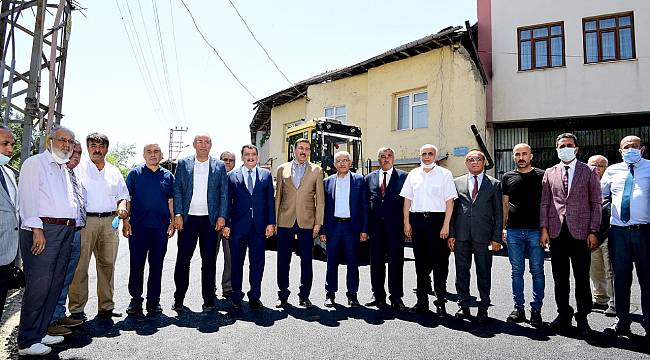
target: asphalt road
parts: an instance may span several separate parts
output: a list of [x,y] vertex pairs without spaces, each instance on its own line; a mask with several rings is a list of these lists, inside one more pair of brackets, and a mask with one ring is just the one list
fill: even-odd
[[[174,289],[173,276],[176,247],[174,239],[169,245],[164,267],[161,301],[165,313],[155,317],[122,317],[107,321],[94,318],[98,301],[93,289],[86,311],[91,320],[78,328],[46,358],[57,359],[267,359],[369,359],[436,358],[538,359],[561,358],[590,359],[633,359],[650,358],[649,354],[641,352],[642,337],[612,339],[601,332],[613,321],[598,311],[588,317],[592,328],[597,331],[594,341],[588,343],[580,339],[576,331],[557,335],[545,329],[535,329],[526,324],[517,325],[506,323],[505,319],[512,309],[509,262],[506,256],[494,256],[491,319],[485,326],[452,318],[439,319],[432,315],[424,315],[371,308],[350,309],[342,305],[330,310],[323,306],[324,296],[325,262],[314,261],[314,282],[311,298],[316,307],[307,311],[297,307],[297,296],[299,260],[295,255],[292,262],[290,307],[277,311],[273,306],[276,299],[275,252],[267,251],[262,296],[265,309],[251,312],[245,301],[240,314],[233,314],[227,300],[217,300],[218,312],[201,313],[200,278],[201,261],[197,251],[193,260],[190,287],[185,304],[191,310],[180,315],[171,310]],[[16,326],[18,321],[20,293],[16,293],[7,306],[0,330],[0,358],[18,358],[15,343]],[[123,240],[120,245],[117,265],[115,298],[118,310],[124,311],[130,300],[127,287],[128,273],[128,244]],[[404,273],[405,303],[409,306],[414,304],[415,271],[411,248],[406,248]],[[546,296],[542,314],[547,323],[555,317],[550,261],[546,261]],[[362,303],[370,300],[369,266],[360,267],[360,283],[359,299]],[[640,291],[636,280],[632,289],[632,307],[637,322],[640,318]],[[448,287],[452,300],[455,292],[452,254]],[[339,288],[345,289],[345,265],[339,268]],[[636,321],[631,330],[636,334],[644,335],[644,331]],[[345,291],[339,290],[337,301],[345,305]],[[457,306],[452,301],[446,306],[452,315]],[[526,295],[530,294],[530,276],[526,275]],[[90,288],[94,289],[96,277],[93,269]],[[472,295],[477,293],[475,283],[472,283]],[[223,265],[220,253],[217,269]]]

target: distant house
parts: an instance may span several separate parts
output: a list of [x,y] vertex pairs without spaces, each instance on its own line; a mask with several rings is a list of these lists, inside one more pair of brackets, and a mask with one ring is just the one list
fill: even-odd
[[395,148],[397,163],[406,168],[419,164],[419,146],[429,142],[440,147],[441,163],[457,174],[465,172],[463,149],[478,147],[469,125],[476,124],[483,136],[487,133],[485,123],[485,75],[478,61],[474,39],[477,28],[449,27],[435,34],[413,41],[361,62],[339,70],[325,72],[255,102],[256,112],[250,125],[251,136],[254,143],[261,145],[260,162],[272,163],[273,170],[288,158],[284,144],[287,128],[298,121],[331,116],[344,123],[362,127],[363,159],[370,159],[376,167],[376,151],[383,146]]
[[630,0],[614,1],[574,0],[570,1],[550,0],[537,4],[521,4],[505,0],[478,0],[478,24],[479,52],[490,82],[487,87],[487,121],[494,129],[495,160],[498,175],[515,167],[510,157],[512,146],[520,142],[528,142],[533,148],[535,165],[544,168],[558,162],[554,148],[555,137],[562,132],[571,131],[578,136],[580,151],[579,157],[583,160],[594,154],[604,154],[612,162],[621,161],[617,151],[620,139],[626,134],[636,134],[646,141],[650,140],[650,2]]

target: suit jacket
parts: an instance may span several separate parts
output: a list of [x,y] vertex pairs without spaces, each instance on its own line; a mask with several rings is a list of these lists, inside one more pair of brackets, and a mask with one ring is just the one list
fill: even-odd
[[542,192],[540,212],[540,227],[548,228],[550,238],[558,238],[562,225],[562,219],[566,219],[568,228],[572,236],[577,239],[586,239],[591,231],[597,234],[600,227],[602,212],[602,195],[598,176],[596,170],[581,162],[577,161],[573,178],[571,184],[571,189],[568,197],[566,196],[563,185],[563,162],[545,170],[542,185]]
[[18,187],[12,170],[2,165],[0,169],[4,174],[9,191],[14,193],[10,195],[0,187],[0,265],[6,265],[13,262],[16,257],[18,249],[19,228],[18,211]]
[[295,187],[292,180],[291,172],[292,162],[281,164],[277,169],[275,203],[275,210],[277,218],[277,223],[278,227],[292,228],[297,221],[299,227],[303,229],[311,229],[316,225],[323,225],[324,204],[323,177],[322,169],[317,165],[312,163],[308,163],[299,188]]
[[[215,225],[218,217],[228,218],[228,181],[224,163],[216,158],[209,157],[209,171],[207,189],[207,195],[208,213],[211,225]],[[176,167],[174,183],[173,182],[174,196],[173,206],[175,215],[179,214],[183,216],[183,220],[186,222],[193,193],[194,184],[193,181],[195,159],[194,155],[179,160]]]
[[275,217],[274,194],[272,177],[270,171],[258,167],[252,195],[248,191],[245,177],[241,170],[246,168],[241,167],[229,173],[228,177],[229,199],[229,214],[230,218],[228,222],[233,237],[247,234],[252,227],[256,233],[263,235],[267,225],[274,225],[276,221]]
[[[372,172],[365,176],[365,180],[368,191],[370,203],[369,212],[369,232],[378,231],[384,228],[393,229],[403,235],[403,208],[404,198],[399,195],[408,173],[399,169],[393,168],[393,172],[387,182],[386,191],[384,198],[382,198],[380,189],[383,175],[381,169]],[[379,227],[382,223],[386,227]]]
[[[350,191],[349,198],[350,214],[353,231],[355,234],[368,233],[368,193],[366,188],[366,184],[362,175],[350,172]],[[324,180],[325,190],[325,222],[321,230],[321,234],[328,236],[334,221],[336,173]]]
[[454,201],[454,209],[450,226],[449,237],[453,237],[458,241],[472,241],[476,243],[488,244],[492,241],[502,243],[502,195],[500,182],[484,173],[475,202],[472,202],[471,196],[468,185],[468,180],[469,174],[465,175],[455,178],[454,181],[458,194],[458,198]]

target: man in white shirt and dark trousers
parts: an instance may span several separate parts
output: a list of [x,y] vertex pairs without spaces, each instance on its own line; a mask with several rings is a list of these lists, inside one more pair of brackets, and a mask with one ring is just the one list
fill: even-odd
[[85,138],[90,159],[82,160],[78,167],[79,177],[87,191],[87,215],[85,228],[81,230],[81,246],[80,257],[76,272],[69,291],[69,308],[72,318],[86,320],[84,309],[88,299],[88,269],[91,256],[94,254],[96,262],[97,280],[98,316],[106,318],[123,316],[114,310],[115,304],[113,300],[114,286],[114,269],[118,251],[119,238],[117,230],[112,227],[112,220],[117,215],[123,219],[127,217],[128,213],[126,205],[129,195],[123,176],[117,167],[107,162],[105,158],[109,148],[109,140],[106,135],[98,133],[92,133]]
[[73,186],[66,164],[72,152],[74,141],[74,134],[68,129],[60,127],[52,130],[48,136],[49,150],[29,158],[21,166],[19,190],[21,226],[20,237],[20,246],[26,282],[21,311],[18,339],[19,355],[45,355],[51,351],[50,345],[62,342],[64,337],[47,335],[47,328],[50,322],[63,285],[72,245],[78,210],[78,205]]
[[399,196],[404,197],[404,231],[406,238],[412,240],[417,279],[417,302],[413,310],[420,313],[429,312],[429,305],[428,296],[431,290],[431,279],[429,275],[433,269],[434,287],[437,299],[434,303],[439,316],[446,316],[446,280],[448,272],[448,255],[447,240],[454,201],[458,197],[451,172],[435,164],[438,150],[434,145],[426,144],[420,148],[421,166],[409,172]]

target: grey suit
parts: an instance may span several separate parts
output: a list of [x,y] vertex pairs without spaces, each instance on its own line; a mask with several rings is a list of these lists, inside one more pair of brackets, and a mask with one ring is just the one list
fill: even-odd
[[487,309],[490,304],[491,272],[492,256],[488,248],[491,241],[501,242],[502,222],[502,200],[501,191],[498,180],[484,174],[475,200],[473,201],[469,190],[468,181],[474,181],[467,174],[454,179],[459,198],[455,200],[453,215],[450,226],[449,238],[455,238],[456,289],[459,296],[459,306],[468,308],[470,299],[469,289],[471,261],[473,252],[476,266],[477,285],[480,297],[479,308]]
[[4,177],[9,193],[0,187],[0,319],[2,315],[9,283],[9,275],[13,267],[13,263],[17,255],[19,234],[17,190],[17,186],[12,171],[4,166],[0,166],[0,176]]

